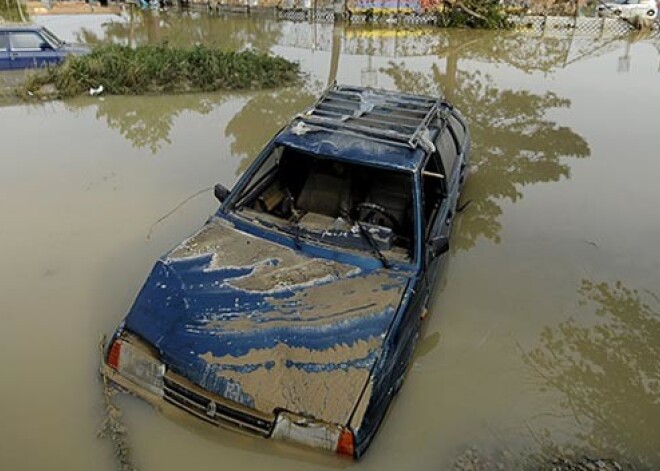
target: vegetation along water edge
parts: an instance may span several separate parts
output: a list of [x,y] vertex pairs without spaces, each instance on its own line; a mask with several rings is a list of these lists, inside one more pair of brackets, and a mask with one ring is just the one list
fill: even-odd
[[18,95],[25,98],[33,96],[55,98],[73,97],[101,87],[105,94],[120,95],[137,95],[148,94],[273,88],[294,83],[300,78],[299,64],[280,57],[253,51],[228,51],[202,46],[183,48],[164,43],[159,45],[145,45],[134,48],[120,45],[103,45],[96,47],[87,55],[70,57],[60,66],[40,70],[28,76],[24,83],[17,88]]

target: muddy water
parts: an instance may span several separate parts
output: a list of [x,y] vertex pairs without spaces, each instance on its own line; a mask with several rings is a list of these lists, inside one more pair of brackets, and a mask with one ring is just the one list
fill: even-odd
[[83,98],[62,103],[0,106],[1,153],[0,164],[0,311],[3,317],[0,332],[0,469],[111,470],[116,466],[111,445],[95,437],[105,415],[97,372],[99,336],[110,333],[125,314],[156,257],[195,230],[216,207],[210,188],[217,181],[230,186],[264,143],[293,114],[308,105],[328,80],[448,95],[465,114],[473,131],[473,171],[463,199],[472,201],[454,227],[453,247],[420,345],[406,381],[368,455],[358,464],[243,438],[191,422],[173,422],[134,398],[120,397],[134,463],[140,470],[220,469],[449,469],[456,457],[471,447],[502,457],[558,446],[586,449],[593,455],[618,456],[642,469],[660,467],[660,236],[658,126],[660,42],[657,38],[547,34],[346,28],[318,25],[163,15],[156,17],[114,18],[62,17],[38,19],[69,40],[136,43],[166,39],[234,47],[246,44],[299,60],[309,75],[304,87],[242,94]]

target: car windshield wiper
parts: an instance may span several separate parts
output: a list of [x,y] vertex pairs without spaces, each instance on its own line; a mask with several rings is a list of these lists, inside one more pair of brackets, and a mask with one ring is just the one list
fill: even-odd
[[374,239],[372,235],[366,227],[362,225],[361,221],[355,220],[355,224],[359,227],[360,233],[368,242],[374,254],[379,260],[384,268],[388,269],[391,268],[391,264],[379,248],[377,243]]
[[[387,269],[391,268],[391,264],[379,248],[377,243],[369,231],[361,222],[357,220],[353,222],[358,226],[361,235],[368,243],[373,253],[381,263],[383,267]],[[294,239],[294,243],[297,249],[300,249],[300,241],[302,234],[307,232],[300,224],[297,220],[285,227],[273,224],[280,229],[292,235]]]

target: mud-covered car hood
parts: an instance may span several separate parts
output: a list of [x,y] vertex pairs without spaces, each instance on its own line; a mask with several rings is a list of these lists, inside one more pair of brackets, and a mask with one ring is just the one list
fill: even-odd
[[385,336],[401,301],[408,279],[405,275],[382,269],[366,269],[325,259],[309,257],[286,247],[239,231],[223,218],[213,218],[202,230],[175,249],[157,263],[127,317],[125,326],[157,347],[169,368],[214,393],[269,414],[281,408],[333,423],[346,424],[365,387],[372,366],[379,356]]

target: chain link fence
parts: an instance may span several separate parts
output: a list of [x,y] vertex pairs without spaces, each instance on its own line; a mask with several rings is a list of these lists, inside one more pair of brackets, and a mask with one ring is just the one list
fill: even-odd
[[[193,2],[213,13],[268,14],[285,21],[331,23],[339,19],[343,19],[352,24],[409,25],[434,25],[441,26],[436,10],[429,10],[426,3],[436,0],[398,0],[393,3],[387,0],[348,0],[338,3],[333,0],[208,0],[203,3]],[[562,32],[569,31],[591,35],[596,34],[624,34],[636,28],[635,24],[629,20],[616,17],[597,17],[596,12],[598,1],[590,0],[513,0],[501,4],[509,13],[508,18],[513,28],[519,30]],[[351,8],[363,1],[368,1],[376,5],[378,1],[387,1],[387,8]],[[645,26],[658,32],[660,24],[656,21]]]
[[634,29],[632,24],[619,18],[574,17],[558,16],[516,15],[509,18],[515,29],[529,29],[535,31],[573,31],[590,35],[595,35],[603,33],[618,34],[624,34]]

